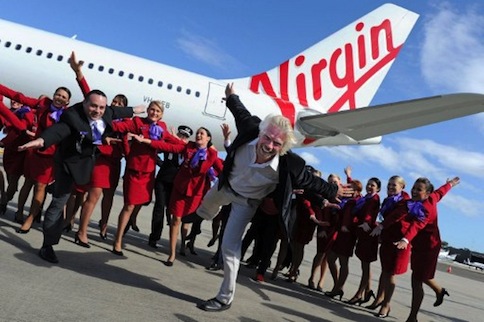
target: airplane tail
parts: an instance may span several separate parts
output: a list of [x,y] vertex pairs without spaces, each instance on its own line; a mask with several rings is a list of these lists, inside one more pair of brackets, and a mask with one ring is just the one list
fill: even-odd
[[239,89],[248,89],[254,93],[269,95],[279,106],[283,114],[295,122],[296,110],[305,109],[310,109],[320,113],[331,113],[343,110],[368,106],[412,29],[418,18],[418,14],[392,4],[385,4],[357,20],[330,36],[276,67],[268,71],[245,78],[230,80]]

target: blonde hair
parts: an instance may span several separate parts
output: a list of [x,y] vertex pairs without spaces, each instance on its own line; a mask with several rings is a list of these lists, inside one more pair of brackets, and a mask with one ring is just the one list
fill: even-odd
[[155,100],[151,101],[148,107],[149,108],[153,105],[154,105],[161,109],[162,112],[164,112],[164,102],[163,102],[159,100]]
[[274,126],[280,129],[284,133],[285,137],[282,147],[279,154],[282,156],[286,154],[291,148],[297,142],[295,137],[293,128],[289,119],[281,115],[270,114],[261,122],[259,126],[260,134],[265,133],[270,125]]
[[395,176],[390,177],[388,181],[390,182],[390,181],[394,180],[394,181],[402,186],[402,188],[405,188],[406,184],[406,183],[403,177],[402,177],[398,175],[393,175]]

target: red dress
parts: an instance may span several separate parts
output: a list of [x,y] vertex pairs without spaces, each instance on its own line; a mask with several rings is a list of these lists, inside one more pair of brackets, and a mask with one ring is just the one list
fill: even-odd
[[3,165],[7,174],[18,176],[24,175],[25,169],[25,160],[30,153],[28,150],[24,151],[18,151],[18,147],[30,141],[31,139],[25,132],[24,130],[35,131],[34,113],[29,108],[24,106],[14,111],[10,110],[0,99],[0,117],[3,124],[6,135],[1,141],[4,147],[3,160]]
[[212,148],[206,148],[206,158],[200,160],[197,165],[192,165],[192,160],[196,154],[198,149],[195,142],[189,142],[180,153],[184,160],[179,169],[174,179],[172,191],[168,208],[171,214],[177,217],[182,217],[194,212],[197,209],[210,186],[208,176],[211,168],[217,173],[222,172],[222,164],[218,156],[218,152]]
[[[337,237],[338,231],[338,223],[340,214],[340,210],[334,208],[326,207],[322,209],[314,209],[316,218],[320,221],[329,223],[329,226],[317,226],[317,253],[326,253],[332,248],[333,244]],[[326,233],[326,237],[320,237],[320,233],[324,231]]]
[[[356,230],[357,240],[355,252],[356,256],[363,262],[372,262],[377,260],[378,250],[378,237],[374,237],[370,236],[371,231],[376,227],[376,220],[380,207],[380,200],[379,196],[376,192],[373,196],[368,195],[364,197],[364,204],[355,211],[356,221]],[[366,222],[369,226],[370,230],[366,232],[358,226]]]
[[411,218],[407,214],[407,210],[406,201],[410,199],[409,195],[404,190],[401,194],[401,199],[393,203],[389,199],[395,197],[387,197],[383,202],[380,214],[381,213],[384,219],[382,223],[383,229],[380,238],[381,242],[380,249],[380,259],[382,270],[393,275],[403,274],[407,271],[411,250],[411,244],[405,249],[398,249],[394,244],[394,242],[400,241],[411,222]]
[[[293,235],[293,240],[298,243],[306,245],[313,239],[314,234],[317,224],[310,220],[310,216],[316,214],[313,208],[310,201],[306,199],[301,195],[296,195],[296,218],[294,226]],[[315,208],[319,207],[314,207]]]
[[[54,165],[54,156],[57,145],[53,145],[45,149],[39,149],[33,150],[28,159],[26,159],[25,174],[26,178],[31,178],[37,182],[48,184],[52,183],[54,180],[54,173],[53,169]],[[0,94],[29,107],[36,110],[37,123],[36,138],[47,128],[55,123],[53,112],[51,110],[52,100],[46,97],[40,99],[28,97],[19,92],[14,91],[0,84]]]
[[[126,168],[123,183],[123,187],[124,203],[130,205],[142,205],[151,202],[154,185],[156,162],[156,157],[159,152],[153,142],[162,141],[166,141],[167,143],[180,144],[182,141],[169,133],[164,122],[158,120],[157,125],[161,127],[163,131],[160,138],[152,140],[152,145],[141,143],[133,140],[126,162]],[[136,134],[141,134],[145,137],[150,138],[149,128],[150,130],[151,121],[146,118],[135,117],[131,119],[113,123],[113,129],[118,132],[125,133],[130,132]],[[173,149],[166,152],[177,153]],[[168,144],[165,146],[169,147],[172,145]]]
[[[357,240],[356,233],[356,218],[353,214],[353,209],[356,205],[357,200],[363,197],[359,196],[359,197],[348,200],[341,211],[341,215],[339,219],[338,232],[336,238],[332,247],[332,251],[338,255],[342,256],[349,257],[353,256],[353,251]],[[349,231],[347,232],[343,232],[340,230],[342,226],[346,226]]]
[[411,265],[413,276],[418,280],[424,281],[434,278],[438,257],[441,247],[441,242],[438,224],[437,204],[441,199],[453,187],[448,183],[431,193],[427,199],[422,202],[426,216],[421,220],[412,220],[404,236],[412,244]]

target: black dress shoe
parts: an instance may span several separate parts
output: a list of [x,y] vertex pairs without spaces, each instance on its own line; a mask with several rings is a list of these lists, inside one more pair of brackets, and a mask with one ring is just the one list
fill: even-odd
[[205,311],[213,312],[217,312],[226,310],[230,308],[232,304],[225,304],[220,301],[216,298],[212,298],[198,305],[197,307]]
[[156,249],[158,248],[157,243],[157,241],[153,240],[149,240],[148,243],[149,246]]
[[211,265],[206,267],[207,270],[211,271],[215,271],[220,270],[222,269],[222,265],[218,264],[217,262],[213,262]]
[[163,262],[164,265],[168,267],[172,267],[173,265],[173,261],[172,261],[167,260]]
[[59,262],[57,257],[52,247],[53,246],[43,246],[39,251],[39,256],[43,259],[49,262],[53,263],[57,263]]

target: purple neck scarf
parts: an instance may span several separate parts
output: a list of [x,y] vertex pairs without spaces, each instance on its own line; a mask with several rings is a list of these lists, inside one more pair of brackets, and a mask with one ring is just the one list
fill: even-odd
[[190,163],[191,168],[194,168],[198,166],[200,160],[206,160],[207,156],[207,148],[198,148],[191,160]]
[[423,221],[426,215],[424,209],[422,201],[414,201],[410,200],[408,201],[407,202],[408,212],[410,216],[411,216],[419,221]]
[[154,122],[150,124],[149,131],[149,135],[151,140],[160,140],[163,134],[163,128]]
[[51,113],[50,114],[50,118],[51,118],[56,122],[54,123],[58,123],[61,116],[64,111],[64,110],[62,107],[60,108],[55,107],[53,104],[51,104],[50,109]]
[[374,196],[371,194],[366,194],[365,196],[360,198],[356,201],[356,205],[355,206],[352,210],[352,213],[354,213],[358,211],[362,208],[366,201],[372,198]]
[[16,116],[20,119],[23,119],[26,113],[30,112],[31,110],[30,108],[26,106],[22,106],[22,107],[14,111],[13,111]]
[[395,204],[399,201],[403,199],[403,195],[401,191],[399,194],[393,196],[389,196],[384,200],[381,208],[378,214],[377,218],[377,222],[383,222],[386,213],[394,208]]

